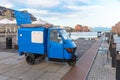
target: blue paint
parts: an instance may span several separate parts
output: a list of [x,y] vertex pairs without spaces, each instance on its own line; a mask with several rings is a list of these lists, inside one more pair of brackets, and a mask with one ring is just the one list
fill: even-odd
[[16,18],[17,24],[19,26],[21,26],[21,24],[31,24],[31,19],[29,13],[25,12],[16,11],[15,9],[14,13]]

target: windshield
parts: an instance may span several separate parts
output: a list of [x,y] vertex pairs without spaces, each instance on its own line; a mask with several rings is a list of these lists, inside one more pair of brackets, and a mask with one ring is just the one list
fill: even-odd
[[70,39],[69,34],[64,30],[60,30],[60,32],[62,36],[65,40],[68,39]]

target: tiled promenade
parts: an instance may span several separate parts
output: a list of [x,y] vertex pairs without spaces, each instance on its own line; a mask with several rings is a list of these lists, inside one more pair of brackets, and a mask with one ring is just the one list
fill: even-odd
[[33,65],[28,65],[25,60],[23,55],[22,57],[19,56],[15,54],[17,53],[1,52],[0,52],[0,80],[60,80],[71,68],[70,66],[65,63],[60,63],[48,62],[47,60],[37,64]]
[[108,45],[106,41],[105,42],[103,41],[100,48],[99,49],[98,53],[95,60],[90,72],[88,78],[88,80],[115,80],[115,68],[112,68],[111,65],[111,57],[110,59],[109,54],[107,57]]
[[[69,65],[65,63],[49,62],[47,59],[43,61],[39,62],[37,63],[39,64],[32,65],[28,65],[25,60],[25,58],[23,55],[22,57],[17,55],[17,52],[10,52],[8,51],[6,52],[5,53],[4,50],[0,51],[0,80],[60,80],[64,78],[62,77],[68,73],[72,70],[70,66]],[[91,69],[87,78],[87,80],[115,80],[115,69],[113,68],[111,68],[111,58],[107,56],[108,45],[106,41],[104,41],[100,40],[102,41],[97,42],[101,44],[101,46],[98,51],[96,50],[96,54],[98,52],[98,53],[95,59]],[[88,49],[84,46],[89,44],[85,44],[81,46],[82,50],[77,52],[79,52],[90,53],[94,52],[94,49],[97,49],[97,47],[92,47],[89,49]],[[81,65],[81,63],[79,65],[79,62],[85,63],[79,60],[77,66],[74,67],[76,67]],[[81,79],[74,78],[74,80],[79,80]],[[92,49],[91,50],[91,52],[88,51],[88,50]],[[99,44],[95,44],[93,45],[97,45]],[[83,50],[87,50],[87,51],[83,51]],[[81,59],[81,60],[83,59],[84,62],[84,58]],[[80,75],[78,74],[77,74],[78,76]],[[87,47],[89,48],[88,45]],[[78,71],[81,72],[83,71]],[[85,60],[87,60],[86,58]],[[87,49],[84,49],[85,48]]]
[[[71,68],[67,63],[63,63],[51,62],[48,61],[46,57],[46,60],[39,62],[37,63],[39,64],[32,65],[28,65],[25,60],[25,57],[23,56],[19,56],[17,55],[17,51],[14,52],[13,50],[7,50],[5,49],[5,45],[2,45],[2,42],[0,45],[0,80],[61,80],[63,77]],[[85,40],[87,41],[83,40],[79,40],[81,41],[78,41],[77,46],[78,44],[78,50],[80,51],[77,51],[81,57],[80,53],[81,54],[84,54],[93,44],[96,41],[92,40],[94,41]],[[86,47],[82,47],[84,46],[86,46]],[[85,45],[90,45],[88,46]]]

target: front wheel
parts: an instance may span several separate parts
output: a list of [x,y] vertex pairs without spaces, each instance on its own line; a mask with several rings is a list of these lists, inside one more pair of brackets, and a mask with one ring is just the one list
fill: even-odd
[[71,61],[67,61],[68,65],[73,66],[75,66],[76,62],[76,60],[69,60]]
[[76,61],[76,57],[77,56],[73,55],[72,60],[67,61],[67,63],[71,66],[75,66],[77,59]]

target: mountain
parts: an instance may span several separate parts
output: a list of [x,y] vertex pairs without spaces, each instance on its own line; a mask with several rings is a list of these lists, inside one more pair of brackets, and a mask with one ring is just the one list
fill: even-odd
[[[15,19],[14,12],[14,10],[12,9],[7,8],[0,6],[0,21],[1,19],[5,19],[14,20]],[[32,21],[36,21],[37,20],[36,17],[35,17],[30,13],[29,13]],[[26,11],[21,11],[24,12],[28,12]]]
[[105,27],[94,27],[94,29],[93,27],[91,31],[93,31],[98,32],[98,31],[102,32],[106,32],[111,30],[111,28]]

